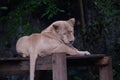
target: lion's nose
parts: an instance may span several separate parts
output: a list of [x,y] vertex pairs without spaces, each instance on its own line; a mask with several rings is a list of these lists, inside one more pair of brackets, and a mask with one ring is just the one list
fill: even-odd
[[69,41],[70,44],[73,44],[74,41]]

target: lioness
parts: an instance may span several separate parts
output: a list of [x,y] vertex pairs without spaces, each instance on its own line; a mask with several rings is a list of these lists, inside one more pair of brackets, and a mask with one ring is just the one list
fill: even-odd
[[66,21],[58,21],[54,22],[47,28],[40,33],[35,33],[29,36],[24,36],[20,38],[17,42],[16,47],[17,52],[22,54],[23,57],[30,56],[30,80],[34,80],[35,63],[38,56],[38,55],[41,56],[51,55],[53,53],[61,53],[63,52],[67,54],[74,55],[89,55],[91,54],[87,51],[80,51],[73,47],[72,46],[73,43],[75,39],[74,36],[74,28],[75,20],[76,19],[72,18]]

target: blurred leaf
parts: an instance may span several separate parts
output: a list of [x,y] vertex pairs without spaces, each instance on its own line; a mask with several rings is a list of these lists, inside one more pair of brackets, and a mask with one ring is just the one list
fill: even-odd
[[120,10],[113,10],[111,11],[112,15],[116,15],[119,14],[120,16]]
[[0,10],[8,10],[8,7],[4,6],[2,7],[0,7]]
[[117,41],[118,44],[120,44],[120,38],[118,38]]

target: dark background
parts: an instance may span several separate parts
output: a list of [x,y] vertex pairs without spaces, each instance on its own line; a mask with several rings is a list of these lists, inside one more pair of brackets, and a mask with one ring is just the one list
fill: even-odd
[[[84,1],[78,0],[29,0],[0,0],[0,57],[16,57],[20,56],[16,53],[15,46],[16,42],[18,38],[25,35],[29,35],[32,33],[40,32],[53,22],[57,20],[66,20],[73,17],[76,19],[75,30],[75,35],[76,39],[74,45],[76,47],[80,50],[87,50],[93,54],[103,54],[112,56],[113,62],[113,72],[114,80],[120,80],[120,29],[120,23],[119,25],[120,19],[120,1],[118,0],[82,0]],[[70,80],[98,80],[98,74],[96,70],[97,69],[92,68],[89,70],[86,68],[82,68],[80,69],[70,69],[69,72]],[[4,76],[0,75],[0,80],[21,80],[28,79],[28,78],[27,74],[25,77],[15,76]],[[84,77],[91,74],[91,76],[87,79]],[[89,71],[89,74],[84,75],[86,74],[84,73],[88,71]],[[48,74],[50,75],[49,71]]]

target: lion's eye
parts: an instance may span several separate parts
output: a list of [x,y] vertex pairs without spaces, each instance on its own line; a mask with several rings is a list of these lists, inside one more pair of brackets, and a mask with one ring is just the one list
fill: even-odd
[[72,31],[68,31],[68,33],[72,33]]
[[66,33],[63,33],[63,35],[66,35]]

